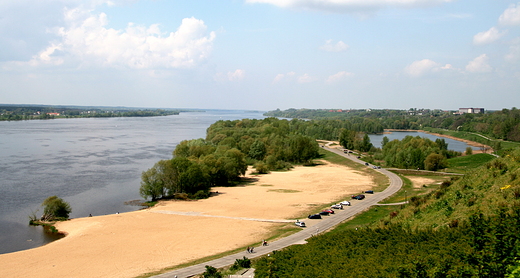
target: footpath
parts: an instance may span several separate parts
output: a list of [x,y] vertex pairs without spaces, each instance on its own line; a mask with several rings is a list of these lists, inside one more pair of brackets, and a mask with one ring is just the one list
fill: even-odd
[[[195,265],[179,269],[173,270],[169,272],[154,276],[154,278],[180,278],[191,277],[205,272],[205,266],[208,265],[217,268],[217,269],[231,265],[238,259],[242,259],[244,256],[251,259],[269,254],[276,250],[279,250],[295,244],[305,244],[307,239],[322,232],[326,231],[354,216],[360,213],[397,192],[402,186],[403,182],[397,175],[385,169],[372,169],[385,175],[389,178],[390,184],[384,191],[371,194],[367,194],[365,200],[351,200],[351,206],[347,206],[342,210],[336,210],[334,215],[325,217],[312,227],[304,228],[299,232],[269,243],[269,245],[255,247],[253,253],[249,253],[245,250],[234,254]],[[352,155],[345,154],[343,151],[333,148],[327,145],[322,148],[347,158],[353,161],[362,164],[366,163]]]

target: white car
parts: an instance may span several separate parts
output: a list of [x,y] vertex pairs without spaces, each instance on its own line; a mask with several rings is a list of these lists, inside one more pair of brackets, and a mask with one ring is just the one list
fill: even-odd
[[342,201],[340,204],[344,206],[349,206],[352,204],[348,201]]
[[336,205],[332,205],[331,208],[332,209],[343,209],[343,205],[339,204],[334,204]]
[[296,221],[295,224],[296,226],[301,227],[306,227],[305,222],[300,221]]

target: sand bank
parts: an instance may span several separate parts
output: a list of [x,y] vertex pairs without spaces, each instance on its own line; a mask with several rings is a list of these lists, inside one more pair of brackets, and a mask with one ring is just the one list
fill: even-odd
[[293,224],[282,222],[304,217],[309,210],[318,210],[328,203],[347,198],[352,194],[370,189],[373,185],[371,178],[361,173],[342,166],[328,164],[312,167],[297,167],[287,172],[276,172],[266,175],[248,175],[254,182],[245,186],[212,188],[218,192],[217,196],[205,200],[193,201],[173,201],[163,202],[154,208],[133,212],[111,215],[75,219],[57,224],[58,230],[69,233],[65,238],[38,248],[0,255],[0,277],[134,277],[141,274],[188,262],[197,259],[254,244],[258,244],[280,226]]

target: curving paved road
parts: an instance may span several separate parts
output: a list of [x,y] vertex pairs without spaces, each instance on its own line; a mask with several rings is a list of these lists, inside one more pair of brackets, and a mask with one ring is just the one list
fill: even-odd
[[[180,278],[189,277],[203,273],[206,265],[210,265],[216,268],[221,268],[233,264],[236,259],[241,259],[245,256],[249,258],[254,258],[265,255],[274,251],[296,244],[304,244],[306,239],[320,232],[328,230],[333,227],[383,200],[397,192],[402,186],[402,180],[395,174],[384,169],[372,169],[382,173],[389,177],[390,185],[382,192],[377,192],[374,194],[367,194],[365,199],[360,201],[356,200],[352,200],[351,205],[342,210],[336,210],[335,214],[316,221],[316,224],[292,235],[269,243],[269,245],[256,247],[254,253],[241,252],[220,258],[214,260],[165,273],[152,277],[159,278],[172,278],[176,277]],[[365,162],[358,159],[354,156],[344,154],[342,151],[326,146],[322,148],[352,160],[363,165]]]

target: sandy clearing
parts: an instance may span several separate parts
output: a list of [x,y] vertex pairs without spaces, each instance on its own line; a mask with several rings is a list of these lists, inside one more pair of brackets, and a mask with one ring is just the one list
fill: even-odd
[[[407,176],[407,177],[412,183],[414,188],[421,188],[423,185],[427,185],[432,184],[437,182],[436,180],[422,177],[415,177]],[[438,183],[440,183],[439,181]]]
[[237,218],[272,219],[295,219],[305,216],[309,209],[319,209],[326,204],[346,198],[352,194],[367,190],[373,186],[371,178],[351,169],[342,166],[328,164],[312,167],[297,167],[287,172],[276,172],[266,175],[247,175],[258,180],[246,186],[213,188],[220,194],[209,199],[196,201],[174,201],[164,202],[151,209],[127,213],[75,219],[55,225],[59,230],[68,232],[68,237],[38,248],[0,255],[0,277],[134,277],[140,274],[157,270],[256,243],[269,236],[272,230],[284,224],[250,220],[242,220]]

